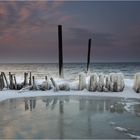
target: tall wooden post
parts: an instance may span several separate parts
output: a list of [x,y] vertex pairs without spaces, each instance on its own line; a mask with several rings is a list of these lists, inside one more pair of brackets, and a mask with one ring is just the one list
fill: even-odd
[[62,37],[62,25],[58,25],[58,48],[59,52],[58,50],[59,54],[59,77],[63,78],[63,50]]
[[91,39],[89,39],[88,44],[88,49],[87,62],[87,73],[89,69],[90,60],[90,56],[91,46]]

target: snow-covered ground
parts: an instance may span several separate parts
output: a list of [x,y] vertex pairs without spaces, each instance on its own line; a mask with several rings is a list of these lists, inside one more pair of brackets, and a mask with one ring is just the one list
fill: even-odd
[[73,95],[82,96],[88,96],[105,97],[117,97],[124,98],[128,99],[126,98],[140,99],[140,94],[134,92],[133,87],[132,89],[133,83],[133,81],[129,79],[125,79],[125,86],[126,84],[124,91],[122,92],[90,92],[85,89],[86,90],[80,91],[72,91],[74,90],[68,91],[60,91],[54,92],[53,88],[52,90],[44,91],[28,91],[20,92],[16,90],[6,90],[0,91],[0,101],[3,101],[7,99],[14,98],[29,97],[46,96],[55,96],[70,95],[75,96]]

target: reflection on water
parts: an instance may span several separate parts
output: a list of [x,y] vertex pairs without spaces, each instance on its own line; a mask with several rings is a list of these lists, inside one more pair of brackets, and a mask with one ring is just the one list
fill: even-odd
[[[110,100],[106,101],[106,99],[98,100],[94,100],[94,103],[93,100],[86,100],[83,98],[78,100],[79,104],[79,110],[86,110],[88,107],[88,110],[94,110],[94,112],[101,112],[110,111],[112,113],[116,112],[119,113],[123,113],[125,110],[124,106],[126,105],[124,103],[116,102]],[[59,104],[60,112],[61,113],[63,113],[64,109],[63,110],[64,106],[64,102],[69,101],[68,98],[61,100],[57,98],[45,98],[47,99],[43,99],[41,100],[45,103],[46,109],[50,108],[52,110],[56,107],[57,103]],[[29,109],[30,109],[31,112],[34,108],[35,110],[36,104],[36,98],[26,98],[24,99],[25,107],[25,111]],[[134,109],[135,107],[135,112],[140,112],[139,105],[140,107],[139,103],[138,105],[133,107]]]
[[0,138],[94,138],[98,139],[105,138],[129,138],[128,135],[124,135],[123,133],[116,132],[113,126],[110,125],[110,122],[115,122],[116,126],[122,126],[131,130],[136,134],[140,136],[140,128],[139,124],[140,120],[140,101],[131,100],[132,103],[137,101],[137,104],[129,106],[130,111],[126,110],[127,102],[131,101],[120,99],[109,98],[81,97],[75,96],[77,97],[67,97],[63,96],[61,97],[51,97],[35,98],[13,99],[8,100],[0,103]]
[[34,108],[35,110],[36,104],[36,99],[35,98],[29,99],[29,100],[25,98],[24,103],[25,101],[25,111],[29,109],[30,109],[31,112]]

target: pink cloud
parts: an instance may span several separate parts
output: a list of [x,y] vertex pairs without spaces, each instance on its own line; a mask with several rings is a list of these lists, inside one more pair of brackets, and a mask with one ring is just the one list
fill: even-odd
[[25,7],[24,7],[19,11],[20,21],[26,20],[30,15],[30,11]]
[[0,16],[6,15],[7,13],[6,7],[2,4],[0,4]]

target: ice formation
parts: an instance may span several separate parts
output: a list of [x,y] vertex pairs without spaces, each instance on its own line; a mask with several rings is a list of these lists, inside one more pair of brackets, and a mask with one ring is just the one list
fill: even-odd
[[79,90],[82,90],[86,88],[86,74],[82,72],[82,73],[79,74]]
[[89,84],[88,90],[90,91],[94,91],[92,92],[96,91],[98,82],[97,79],[98,78],[96,73],[92,73],[94,74],[91,74]]
[[102,92],[104,88],[105,84],[104,79],[104,74],[102,73],[99,74],[99,79],[97,89],[97,91]]
[[133,89],[134,89],[136,93],[140,93],[140,73],[136,73],[134,77],[134,82]]
[[123,91],[123,90],[125,86],[124,82],[123,75],[122,73],[110,73],[109,77],[110,75],[110,91],[115,92],[119,92]]

